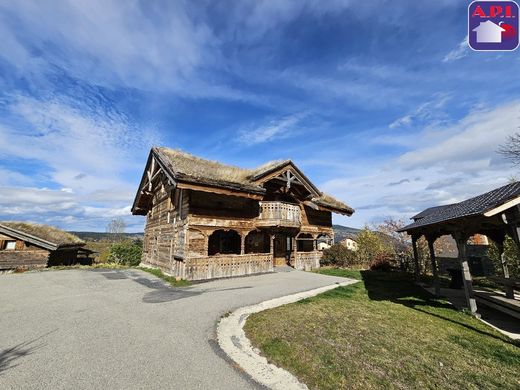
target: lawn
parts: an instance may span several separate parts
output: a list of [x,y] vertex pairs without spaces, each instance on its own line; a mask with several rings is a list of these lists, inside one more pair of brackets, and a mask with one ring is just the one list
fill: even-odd
[[341,287],[310,299],[255,314],[248,319],[245,328],[246,334],[271,362],[290,371],[311,388],[324,389],[348,388],[357,389],[393,388],[406,389],[431,388],[454,389],[520,389],[520,346],[469,315],[453,308],[446,301],[434,299],[415,285],[410,277],[405,274],[331,269],[320,272],[333,275],[357,278],[360,282],[351,286]]

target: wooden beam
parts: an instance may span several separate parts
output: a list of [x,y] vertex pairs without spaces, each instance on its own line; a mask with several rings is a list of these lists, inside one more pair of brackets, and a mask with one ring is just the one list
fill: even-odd
[[415,268],[414,266],[415,279],[418,283],[420,280],[420,269],[418,252],[417,245],[417,240],[419,237],[414,235],[413,237],[412,235],[412,243],[414,260]]
[[[507,261],[507,258],[504,251],[504,242],[503,240],[501,241],[496,241],[495,243],[497,246],[504,276],[505,279],[509,279],[510,277]],[[513,286],[506,283],[504,283],[504,291],[507,298],[514,299],[514,293]]]
[[462,272],[465,293],[467,304],[468,309],[470,310],[471,314],[477,317],[481,317],[480,316],[477,311],[477,306],[473,289],[471,272],[470,271],[467,257],[466,252],[466,245],[468,236],[460,233],[458,234],[454,234],[453,237],[456,241],[459,254],[459,260]]
[[207,186],[189,183],[177,182],[177,187],[181,189],[188,189],[196,191],[214,193],[232,196],[243,197],[251,199],[259,200],[263,200],[263,195],[258,194],[254,194],[247,192],[227,189]]
[[435,293],[435,295],[440,296],[440,286],[438,274],[438,269],[436,260],[434,247],[434,243],[437,237],[433,236],[428,236],[430,237],[427,237],[428,246],[430,254],[430,258],[432,269],[433,277],[434,281],[433,282]]

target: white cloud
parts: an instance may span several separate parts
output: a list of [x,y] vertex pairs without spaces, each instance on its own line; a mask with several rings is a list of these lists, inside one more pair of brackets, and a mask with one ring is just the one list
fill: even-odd
[[268,124],[253,128],[240,130],[240,141],[245,144],[250,145],[258,144],[268,142],[276,139],[285,138],[291,136],[297,128],[298,124],[307,114],[295,114],[279,119],[270,121]]
[[466,37],[460,42],[456,48],[451,51],[443,58],[442,62],[447,63],[449,63],[460,59],[466,56],[469,50],[468,43],[468,37],[466,34]]
[[[10,114],[0,119],[0,155],[18,160],[36,162],[38,170],[32,173],[30,178],[18,173],[4,170],[0,184],[0,213],[12,219],[37,219],[41,222],[56,222],[56,218],[74,217],[76,226],[84,225],[101,231],[111,217],[125,215],[130,217],[130,208],[145,159],[152,142],[158,139],[153,130],[137,128],[123,115],[115,111],[88,104],[88,99],[82,104],[58,95],[46,101],[19,95],[10,98],[4,107]],[[44,176],[48,185],[59,186],[60,190],[34,188],[39,176]],[[131,224],[142,223],[142,218],[136,218]]]
[[506,136],[518,130],[520,123],[520,102],[517,101],[490,109],[470,112],[462,119],[448,126],[437,128],[438,136],[432,135],[432,129],[424,130],[413,138],[415,143],[410,143],[411,150],[387,161],[382,165],[365,166],[365,171],[357,173],[358,177],[331,180],[321,185],[322,189],[344,200],[357,211],[352,218],[336,218],[336,222],[360,227],[366,222],[375,222],[387,216],[407,218],[427,207],[457,202],[506,184],[515,171],[496,152],[498,146],[505,141]]
[[429,122],[430,127],[432,123],[438,124],[439,121],[443,120],[446,116],[443,111],[446,104],[451,99],[451,95],[443,93],[439,93],[431,100],[420,105],[411,113],[397,119],[389,125],[389,129],[395,129],[401,127],[407,127],[418,122],[418,123]]
[[440,166],[460,169],[460,163],[470,162],[467,168],[471,171],[471,164],[482,160],[491,163],[492,158],[496,158],[495,152],[500,144],[504,142],[507,136],[518,130],[520,123],[520,102],[517,101],[491,110],[471,113],[456,124],[444,129],[438,129],[446,137],[440,141],[425,145],[402,155],[399,159],[399,163],[406,169],[425,168],[431,166]]

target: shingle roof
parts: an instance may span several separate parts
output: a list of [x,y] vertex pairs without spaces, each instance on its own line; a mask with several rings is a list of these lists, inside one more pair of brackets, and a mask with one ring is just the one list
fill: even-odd
[[40,224],[36,224],[25,222],[20,222],[11,221],[7,222],[0,222],[0,232],[1,232],[7,235],[12,235],[18,238],[44,247],[53,250],[63,247],[80,246],[84,246],[85,242],[78,237],[72,234],[51,226]]
[[452,206],[452,204],[450,204],[448,205],[436,206],[428,208],[417,214],[412,217],[411,219],[416,220],[420,219],[432,214],[440,212],[443,209]]
[[[200,158],[185,152],[164,147],[154,147],[152,150],[159,158],[169,172],[177,180],[235,189],[260,194],[265,193],[265,189],[254,181],[289,164],[294,164],[289,160],[278,160],[268,162],[259,167],[252,169],[247,169],[238,167]],[[352,208],[344,203],[327,194],[320,193],[320,196],[314,197],[310,200],[319,205],[350,214],[354,212]]]
[[481,215],[488,211],[500,206],[509,201],[520,196],[520,182],[515,182],[458,203],[444,206],[439,206],[427,209],[413,217],[416,221],[399,230],[400,231],[408,231],[422,227],[450,221],[465,217]]

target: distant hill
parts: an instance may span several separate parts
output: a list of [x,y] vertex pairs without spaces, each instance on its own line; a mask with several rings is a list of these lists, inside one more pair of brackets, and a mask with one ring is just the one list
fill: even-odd
[[[86,232],[70,231],[70,233],[77,236],[81,239],[85,241],[112,241],[111,237],[112,233],[100,232]],[[144,239],[144,233],[124,233],[125,238],[132,239]]]
[[337,243],[343,240],[348,236],[356,236],[361,230],[361,229],[343,226],[341,225],[333,225],[334,235],[335,236],[334,241]]

